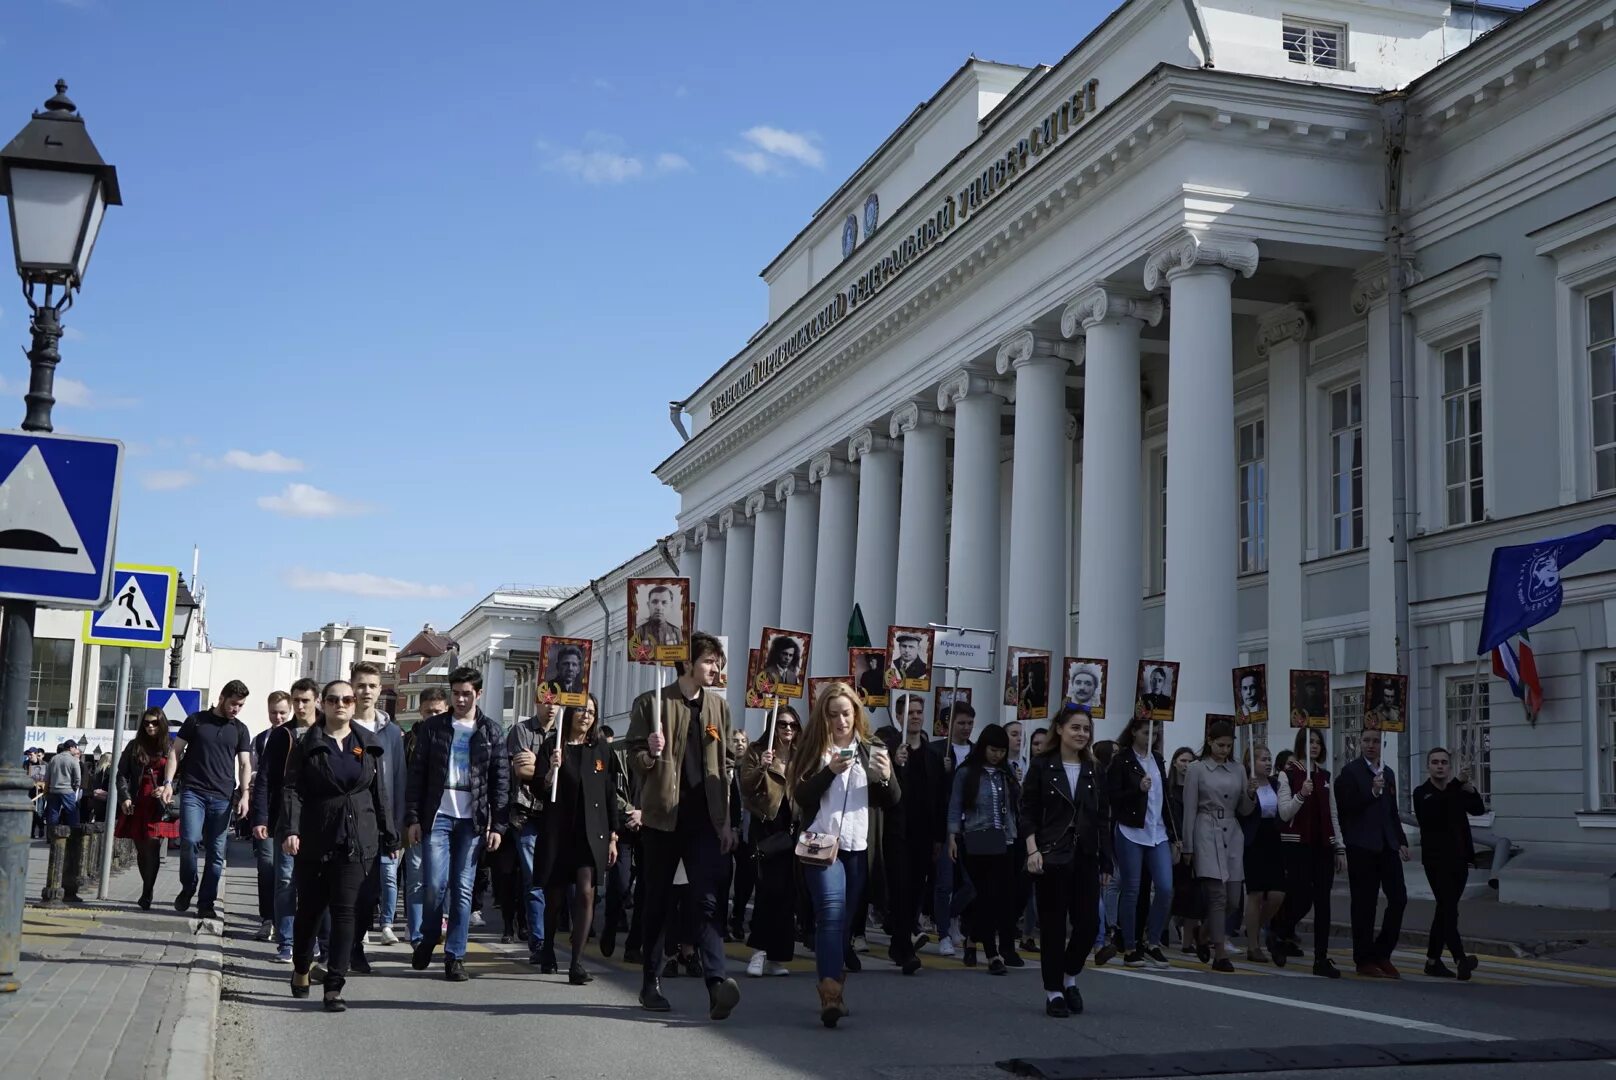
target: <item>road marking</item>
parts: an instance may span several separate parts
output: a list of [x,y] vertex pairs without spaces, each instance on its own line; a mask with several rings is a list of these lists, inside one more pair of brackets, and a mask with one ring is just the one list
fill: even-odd
[[1101,973],[1149,981],[1337,1016],[1467,1040],[1488,1042],[1510,1041],[1512,1037],[1451,1027],[1430,1022],[1283,997],[1234,988],[1172,978],[1124,969],[1099,968]]

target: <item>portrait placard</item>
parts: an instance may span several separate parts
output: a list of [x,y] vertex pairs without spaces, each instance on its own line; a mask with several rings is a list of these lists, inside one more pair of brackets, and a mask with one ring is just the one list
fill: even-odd
[[1018,707],[1019,697],[1018,663],[1023,656],[1042,656],[1047,658],[1053,655],[1048,651],[1013,645],[1008,647],[1007,668],[1004,681],[1004,691],[1003,704],[1007,706]]
[[1104,719],[1106,715],[1106,696],[1108,685],[1108,660],[1103,659],[1066,657],[1064,661],[1063,683],[1064,687],[1063,704],[1073,704],[1087,706],[1093,719]]
[[719,634],[716,638],[720,646],[720,664],[714,685],[714,689],[727,689],[729,683],[728,676],[729,648],[729,637]]
[[1369,672],[1366,677],[1364,697],[1363,729],[1395,733],[1406,732],[1407,702],[1407,675]]
[[593,643],[591,639],[546,636],[540,640],[540,655],[542,659],[542,670],[537,691],[538,703],[559,705],[565,707],[582,707],[586,705],[590,678]]
[[773,708],[776,700],[772,688],[762,676],[762,649],[750,649],[748,659],[745,703],[746,707],[767,710]]
[[926,693],[932,689],[931,672],[931,660],[934,642],[934,631],[929,627],[890,626],[888,635],[887,646],[889,661],[886,680],[889,690],[896,689]]
[[1266,724],[1268,717],[1268,693],[1265,664],[1258,664],[1233,668],[1232,675],[1236,713],[1234,723],[1238,725]]
[[849,678],[859,694],[867,711],[887,706],[889,702],[885,673],[888,666],[888,652],[881,648],[856,648],[849,648]]
[[[767,627],[762,632],[760,648],[763,656],[763,663],[760,678],[766,680],[773,693],[784,700],[803,696],[811,636],[809,632]],[[759,689],[765,689],[760,682]]]
[[1329,672],[1325,670],[1305,669],[1292,669],[1289,674],[1290,682],[1290,723],[1292,728],[1317,728],[1326,729],[1330,727],[1330,715]]
[[809,707],[810,712],[814,709],[823,693],[828,689],[839,684],[846,684],[847,680],[840,677],[830,676],[832,677],[812,677],[807,680]]
[[933,715],[934,719],[932,733],[935,738],[948,738],[953,708],[956,702],[972,704],[972,687],[937,687],[934,691]]
[[1039,720],[1048,718],[1048,693],[1051,658],[1049,653],[1024,655],[1018,658],[1016,675],[1017,689],[1017,717],[1022,720]]
[[627,643],[628,659],[632,662],[666,665],[688,660],[691,619],[689,580],[680,577],[628,578],[628,622],[630,632]]
[[1219,722],[1227,723],[1233,728],[1238,722],[1234,715],[1224,714],[1214,714],[1208,713],[1205,718],[1205,729],[1204,738],[1209,740],[1213,725]]
[[1179,662],[1162,660],[1141,660],[1138,665],[1136,688],[1136,705],[1143,705],[1151,720],[1162,723],[1174,721],[1177,684],[1180,666]]

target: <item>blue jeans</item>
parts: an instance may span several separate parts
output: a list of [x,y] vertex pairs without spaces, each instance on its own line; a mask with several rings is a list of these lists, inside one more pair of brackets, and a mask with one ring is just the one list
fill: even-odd
[[1152,888],[1151,902],[1148,910],[1145,942],[1152,947],[1159,943],[1172,904],[1173,886],[1171,844],[1165,841],[1150,847],[1134,843],[1119,833],[1116,838],[1116,852],[1118,864],[1120,921],[1125,949],[1132,951],[1138,944],[1137,910],[1143,870],[1148,867]]
[[[219,883],[224,867],[229,836],[231,802],[229,798],[209,795],[184,789],[181,794],[181,838],[179,870],[182,894],[188,896],[195,894],[200,911],[215,907]],[[196,857],[199,849],[205,845],[206,862],[199,889],[197,879]]]
[[546,901],[544,883],[537,883],[533,881],[539,820],[536,814],[529,818],[523,827],[518,839],[521,874],[521,887],[524,893],[528,925],[528,945],[530,954],[537,955],[545,946],[545,913]]
[[425,901],[421,925],[422,940],[436,947],[441,935],[441,921],[446,907],[448,914],[448,934],[444,946],[445,958],[463,959],[466,951],[473,886],[482,837],[473,818],[451,818],[440,813],[435,815],[426,842],[422,868],[425,885]]
[[403,857],[404,901],[407,938],[412,945],[420,941],[424,898],[423,867],[424,844],[416,844],[406,848]]
[[377,929],[387,928],[393,925],[397,909],[399,889],[399,859],[395,858],[389,853],[383,853],[380,857],[379,903],[378,908]]
[[296,896],[294,878],[295,857],[285,853],[281,845],[275,842],[273,863],[274,879],[274,903],[275,941],[278,946],[290,948],[293,942],[293,927],[296,908]]
[[73,827],[80,825],[78,792],[70,792],[63,794],[47,794],[45,801],[44,821],[47,827],[62,825]]
[[850,917],[865,901],[865,886],[868,868],[866,852],[840,851],[836,863],[828,867],[804,867],[804,881],[814,907],[815,923],[815,959],[818,978],[842,979],[844,974],[844,955],[850,944]]

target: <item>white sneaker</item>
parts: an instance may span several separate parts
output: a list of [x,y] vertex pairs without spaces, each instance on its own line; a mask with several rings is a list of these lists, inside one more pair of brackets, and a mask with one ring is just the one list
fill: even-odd
[[381,944],[389,946],[396,945],[400,942],[391,926],[384,926],[380,932],[379,937]]
[[763,977],[765,971],[766,955],[765,951],[757,951],[752,954],[746,968],[747,977],[756,978]]
[[764,965],[763,970],[763,974],[768,976],[779,977],[788,976],[790,972],[789,968],[783,963],[771,961],[767,961]]
[[856,953],[867,954],[870,950],[866,937],[861,935],[852,939],[852,947]]
[[363,934],[363,944],[367,947],[376,945],[375,935],[372,932],[368,931]]
[[272,920],[263,919],[255,936],[255,940],[262,941],[267,941],[271,940],[274,930]]
[[1234,945],[1233,943],[1226,941],[1223,948],[1225,955],[1231,957],[1239,956],[1243,954],[1243,950]]
[[485,926],[485,920],[483,914],[479,911],[474,911],[470,913],[469,922],[469,926],[473,927],[480,928]]
[[938,955],[946,957],[953,957],[957,955],[957,951],[952,939],[948,937],[943,937],[939,943],[938,948]]

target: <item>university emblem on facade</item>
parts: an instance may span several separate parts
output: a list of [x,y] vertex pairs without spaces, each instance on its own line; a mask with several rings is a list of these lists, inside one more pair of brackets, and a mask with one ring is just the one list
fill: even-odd
[[863,227],[866,238],[873,236],[877,229],[879,222],[879,203],[878,196],[872,192],[867,198],[864,204],[863,215]]
[[844,258],[850,257],[858,242],[858,219],[856,214],[849,214],[844,223],[842,234],[842,250]]

